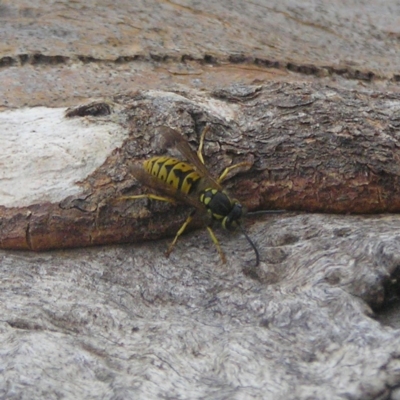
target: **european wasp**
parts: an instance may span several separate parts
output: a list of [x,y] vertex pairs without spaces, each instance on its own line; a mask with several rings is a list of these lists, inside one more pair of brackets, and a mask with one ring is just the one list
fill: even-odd
[[160,194],[144,194],[132,196],[123,196],[124,199],[137,199],[146,198],[174,203],[178,202],[194,206],[193,210],[176,234],[166,253],[167,258],[172,251],[178,239],[192,220],[196,212],[200,212],[208,216],[206,227],[212,240],[216,247],[223,263],[226,263],[226,257],[211,227],[213,222],[219,222],[223,228],[232,231],[239,228],[255,252],[257,267],[259,263],[259,251],[244,229],[241,224],[243,208],[239,201],[231,198],[222,188],[221,183],[233,169],[245,166],[252,166],[247,161],[225,168],[217,180],[213,178],[205,166],[202,153],[205,135],[209,129],[208,124],[202,132],[197,153],[193,151],[186,139],[175,130],[165,126],[161,127],[160,132],[163,136],[167,148],[175,147],[183,157],[185,161],[166,156],[157,156],[147,160],[141,165],[135,165],[131,167],[132,174],[141,184]]

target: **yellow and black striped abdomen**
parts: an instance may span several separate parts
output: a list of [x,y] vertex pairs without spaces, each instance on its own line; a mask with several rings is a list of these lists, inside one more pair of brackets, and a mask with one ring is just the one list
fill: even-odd
[[154,157],[144,162],[144,167],[147,172],[152,175],[184,193],[189,194],[195,191],[201,177],[191,165],[173,158],[165,156]]

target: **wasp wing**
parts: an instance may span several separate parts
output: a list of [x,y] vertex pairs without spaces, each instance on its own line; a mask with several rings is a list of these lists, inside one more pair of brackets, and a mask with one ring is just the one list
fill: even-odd
[[196,198],[192,196],[188,195],[159,179],[153,176],[143,169],[143,167],[138,165],[134,165],[129,168],[132,174],[142,185],[154,190],[156,193],[160,193],[171,200],[190,205],[200,210],[204,213],[205,209],[204,205]]
[[193,151],[188,142],[180,133],[173,129],[166,126],[160,127],[160,133],[164,136],[165,142],[165,146],[169,148],[174,147],[181,153],[184,157],[197,171],[201,175],[209,182],[210,186],[218,190],[222,190],[221,186],[217,182],[211,175],[196,153]]

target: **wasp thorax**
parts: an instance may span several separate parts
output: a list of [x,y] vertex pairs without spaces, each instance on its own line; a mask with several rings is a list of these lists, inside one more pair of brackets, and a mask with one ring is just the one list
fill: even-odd
[[230,198],[225,192],[214,189],[208,188],[201,193],[200,198],[201,202],[205,205],[208,211],[211,215],[213,219],[220,221],[223,227],[228,230],[232,230],[236,228],[240,219],[242,215],[242,207],[240,203],[235,200],[230,199]]

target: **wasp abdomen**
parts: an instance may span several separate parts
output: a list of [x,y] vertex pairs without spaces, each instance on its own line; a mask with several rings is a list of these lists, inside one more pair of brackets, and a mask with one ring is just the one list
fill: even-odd
[[163,156],[161,157],[154,157],[144,162],[144,167],[147,172],[152,175],[184,193],[189,194],[195,191],[201,177],[191,165],[170,157]]

